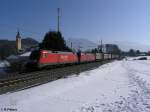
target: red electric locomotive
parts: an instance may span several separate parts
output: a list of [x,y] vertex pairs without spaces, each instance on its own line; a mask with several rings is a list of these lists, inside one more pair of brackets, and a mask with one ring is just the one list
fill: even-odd
[[48,66],[60,65],[69,64],[73,64],[81,62],[81,63],[86,62],[96,61],[95,60],[95,55],[93,54],[87,53],[89,54],[84,53],[80,53],[78,56],[76,53],[70,52],[55,51],[41,50],[35,50],[34,52],[33,50],[30,56],[30,61],[28,63],[29,66],[33,67],[42,68]]

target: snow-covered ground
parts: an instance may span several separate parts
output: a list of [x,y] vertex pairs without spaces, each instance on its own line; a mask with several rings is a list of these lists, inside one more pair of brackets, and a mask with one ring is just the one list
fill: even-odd
[[94,70],[84,72],[78,75],[74,75],[64,79],[60,79],[46,84],[17,92],[0,95],[0,112],[5,110],[9,111],[13,109],[18,112],[34,112],[32,111],[39,112],[150,112],[150,68],[150,60],[123,60],[121,61],[115,61],[111,63],[106,64]]
[[10,65],[8,61],[4,60],[5,61],[0,61],[0,68],[3,68],[11,66]]
[[7,74],[5,70],[8,69],[6,68],[10,66],[9,62],[5,60],[3,61],[0,60],[0,76]]
[[7,60],[0,60],[0,76],[2,76],[8,74],[9,74],[7,69],[9,68],[7,67],[10,67],[12,63],[22,61],[24,62],[27,61],[29,56],[30,56],[31,52],[28,52],[24,53],[20,55],[11,55],[7,57]]
[[23,54],[19,55],[22,56],[28,56],[26,57],[30,56],[31,52],[30,50],[29,52],[27,52]]

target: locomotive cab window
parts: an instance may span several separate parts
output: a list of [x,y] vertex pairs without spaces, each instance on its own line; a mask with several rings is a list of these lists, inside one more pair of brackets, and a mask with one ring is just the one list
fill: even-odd
[[42,53],[42,58],[47,58],[48,57],[48,53]]

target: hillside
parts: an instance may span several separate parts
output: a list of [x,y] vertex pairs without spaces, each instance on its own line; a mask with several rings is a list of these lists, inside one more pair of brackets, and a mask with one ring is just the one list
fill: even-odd
[[24,49],[29,48],[34,46],[38,46],[39,42],[35,40],[32,38],[29,37],[27,38],[22,39],[22,48]]
[[[2,59],[12,54],[16,54],[17,53],[16,48],[16,42],[12,40],[0,40],[0,59]],[[38,45],[38,41],[35,40],[31,38],[25,38],[23,39],[22,40],[22,49],[25,49],[29,48],[33,46],[37,46]]]

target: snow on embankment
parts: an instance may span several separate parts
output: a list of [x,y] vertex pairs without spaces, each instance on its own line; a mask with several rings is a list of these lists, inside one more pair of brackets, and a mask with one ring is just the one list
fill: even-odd
[[94,70],[84,72],[79,75],[75,75],[64,79],[60,79],[40,86],[17,92],[0,95],[0,106],[1,110],[0,111],[4,109],[4,108],[9,109],[15,109],[22,112],[30,112],[34,111],[39,112],[47,111],[54,112],[150,112],[150,60],[125,60],[121,61],[115,61],[111,63],[102,66]]
[[140,60],[126,61],[124,60],[122,64],[122,66],[126,71],[126,75],[128,75],[129,82],[128,87],[132,89],[131,90],[129,93],[127,98],[124,96],[119,96],[121,97],[117,100],[115,102],[102,104],[101,101],[98,101],[92,104],[83,105],[77,112],[150,112],[150,69],[149,71],[150,65],[150,60]]
[[23,63],[24,62],[25,63],[28,59],[31,53],[32,52],[26,52],[26,53],[19,55],[11,55],[6,58],[8,59],[1,61],[0,59],[0,76],[5,76],[3,75],[9,74],[8,71],[8,67],[12,67],[10,66],[14,63]]
[[10,67],[8,66],[10,66],[9,62],[5,61],[0,61],[0,68]]
[[94,70],[89,71],[81,73],[80,75],[75,75],[64,79],[60,79],[40,86],[17,92],[0,95],[0,106],[2,109],[5,108],[13,108],[19,110],[17,111],[26,112],[34,112],[32,111],[41,112],[77,112],[85,112],[86,110],[90,110],[87,112],[97,112],[91,110],[96,108],[93,105],[97,103],[101,105],[98,109],[99,111],[105,109],[102,107],[106,107],[108,106],[104,104],[109,104],[116,101],[121,97],[122,97],[126,98],[130,92],[132,90],[128,87],[129,81],[126,69],[124,69],[122,65],[124,63],[121,61],[116,61],[114,62],[110,63],[102,66]]
[[127,60],[131,60],[129,61],[135,60],[139,60],[141,58],[146,57],[148,61],[149,59],[150,61],[150,56],[138,56],[136,57],[127,57]]
[[30,51],[28,52],[27,52],[23,54],[19,55],[21,56],[24,56],[29,57],[31,53],[31,51]]
[[10,66],[10,63],[7,61],[0,61],[0,76],[3,75],[7,74],[5,70],[6,68]]
[[126,66],[128,66],[128,71],[129,71],[133,74],[140,77],[140,78],[144,78],[142,79],[146,81],[149,83],[150,83],[150,60],[134,60],[132,61],[128,61],[128,63],[126,63]]

